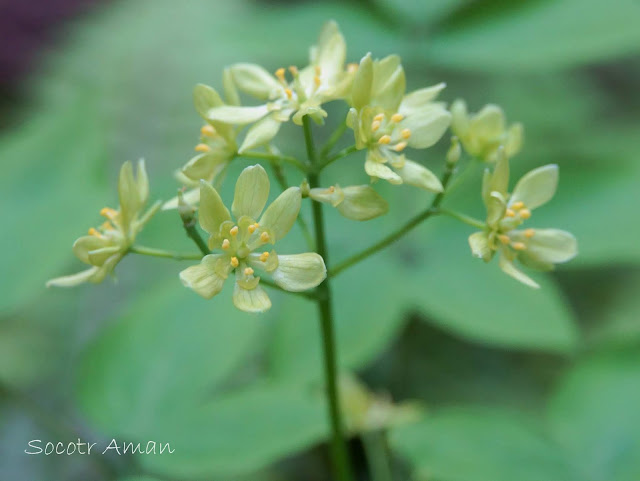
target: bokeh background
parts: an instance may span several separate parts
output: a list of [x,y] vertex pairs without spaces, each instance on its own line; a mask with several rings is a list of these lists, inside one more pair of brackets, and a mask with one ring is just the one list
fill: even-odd
[[[419,399],[428,407],[424,421],[389,432],[396,478],[447,481],[633,481],[640,479],[640,167],[639,158],[640,4],[634,1],[378,0],[315,2],[238,0],[0,1],[0,208],[2,212],[0,310],[0,480],[120,480],[131,476],[151,480],[328,480],[325,411],[316,389],[320,378],[320,338],[313,304],[274,292],[274,308],[264,316],[247,316],[234,311],[227,291],[208,303],[181,286],[176,275],[188,263],[129,256],[117,267],[118,281],[68,290],[45,290],[46,279],[81,269],[70,250],[73,240],[99,221],[99,209],[117,203],[115,185],[120,163],[145,157],[155,198],[166,199],[176,194],[172,172],[191,156],[201,122],[192,107],[191,90],[198,81],[219,87],[222,66],[239,61],[258,62],[272,71],[281,66],[303,64],[324,20],[337,19],[347,40],[349,61],[357,61],[367,52],[402,55],[410,89],[447,81],[442,99],[466,98],[473,112],[489,101],[503,106],[509,119],[525,123],[526,147],[512,162],[514,177],[545,163],[559,163],[562,180],[555,200],[535,213],[532,226],[567,228],[579,238],[580,257],[548,276],[538,276],[543,289],[532,291],[470,256],[466,238],[471,231],[449,219],[433,219],[398,243],[336,279],[335,288],[341,367],[356,373],[373,389],[397,400]],[[392,206],[388,216],[361,225],[329,213],[331,262],[369,246],[425,206],[430,197],[413,189],[379,187]],[[72,441],[79,437],[88,441],[128,440],[170,442],[177,452],[169,456],[27,456],[28,440]],[[175,213],[161,213],[142,234],[140,244],[179,250],[192,249]],[[482,218],[477,168],[446,203]],[[358,156],[333,164],[325,182],[365,183],[362,161]],[[277,141],[283,152],[303,156],[301,133],[292,127]],[[440,173],[446,139],[419,159]],[[368,480],[360,440],[350,442],[359,478]],[[290,253],[302,250],[302,236],[294,232],[286,239]],[[228,177],[232,179],[248,162],[238,160]],[[334,123],[343,110],[332,108]],[[291,184],[301,180],[290,171]]]

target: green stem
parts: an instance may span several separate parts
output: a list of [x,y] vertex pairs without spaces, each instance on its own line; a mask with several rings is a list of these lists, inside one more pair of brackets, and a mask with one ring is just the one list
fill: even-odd
[[389,458],[388,449],[386,445],[386,437],[383,430],[378,432],[372,432],[364,433],[361,437],[365,454],[371,477],[371,481],[393,481],[393,476]]
[[203,256],[201,253],[197,254],[187,253],[181,253],[147,247],[137,245],[139,246],[133,246],[129,248],[129,252],[142,255],[158,257],[165,258],[169,258],[177,260],[201,260]]
[[438,208],[445,196],[446,190],[456,166],[447,163],[441,182],[443,186],[443,191],[436,196],[429,207],[415,216],[397,230],[370,247],[348,258],[329,270],[328,277],[334,277],[346,269],[362,261],[393,243],[402,237],[414,228],[430,217],[438,213]]
[[456,219],[466,224],[480,229],[486,229],[486,224],[479,220],[469,216],[465,214],[450,210],[440,208],[434,213],[446,215]]
[[357,148],[354,144],[340,151],[334,155],[328,158],[318,167],[318,171],[322,170],[334,162],[352,153],[357,152]]
[[195,215],[191,214],[189,216],[183,217],[183,225],[188,237],[192,239],[198,247],[203,255],[207,255],[211,253],[206,242],[202,238],[196,227],[196,219]]
[[[300,215],[298,215],[297,222],[302,232],[309,249],[312,251],[315,251],[315,242],[305,219]],[[282,166],[279,162],[274,160],[270,164],[271,166],[277,181],[283,191],[287,189],[288,185],[283,171]]]
[[283,162],[287,163],[295,167],[305,174],[308,170],[308,166],[303,163],[299,160],[293,157],[259,152],[244,152],[238,156],[253,159],[258,159],[270,161]]
[[327,155],[343,135],[347,128],[346,117],[345,118],[329,138],[327,142],[321,150],[320,155],[324,159]]
[[[331,429],[331,455],[335,476],[340,481],[352,481],[350,462],[346,446],[340,408],[337,380],[337,355],[335,343],[334,325],[332,315],[332,301],[329,277],[317,287],[318,297],[317,302],[321,325],[324,357],[324,370]],[[317,252],[328,264],[328,258],[322,204],[317,201],[312,203]],[[308,158],[312,167],[317,165],[318,160],[315,151],[309,118],[304,115],[303,120],[304,134]],[[319,186],[319,178],[317,173],[313,171],[309,173],[309,183],[312,188]]]

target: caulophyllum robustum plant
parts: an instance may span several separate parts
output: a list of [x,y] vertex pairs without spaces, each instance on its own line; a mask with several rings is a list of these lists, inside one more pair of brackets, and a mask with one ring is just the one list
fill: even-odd
[[[350,406],[376,406],[375,426],[401,418],[390,403],[376,403],[352,381],[338,382],[333,317],[331,278],[383,249],[431,217],[445,214],[475,228],[469,237],[470,254],[489,263],[496,254],[499,267],[512,278],[536,289],[539,285],[519,268],[547,271],[577,255],[576,241],[570,233],[556,229],[540,229],[526,225],[535,209],[552,199],[558,183],[558,166],[548,165],[532,170],[511,186],[509,176],[509,161],[522,148],[523,130],[520,124],[507,125],[502,109],[491,104],[470,115],[463,100],[449,106],[438,100],[445,83],[405,92],[405,74],[398,55],[377,59],[367,53],[359,63],[346,64],[346,43],[335,22],[326,23],[310,52],[309,65],[300,69],[295,66],[277,68],[273,74],[256,64],[238,63],[223,70],[221,95],[211,87],[197,84],[194,91],[195,108],[203,120],[195,155],[175,175],[183,187],[176,198],[146,208],[150,187],[142,160],[135,171],[129,161],[122,166],[118,185],[119,209],[105,208],[100,212],[107,220],[74,242],[73,253],[90,268],[76,274],[51,280],[47,285],[64,287],[103,281],[128,253],[198,261],[178,274],[182,284],[208,300],[220,293],[225,282],[233,282],[232,303],[242,311],[261,313],[271,308],[268,288],[305,296],[317,304],[323,339],[326,396],[331,423],[331,451],[336,477],[342,481],[352,479],[345,444],[345,425],[351,430],[368,422],[361,410],[354,415]],[[335,208],[345,218],[363,222],[386,214],[390,207],[374,187],[379,180],[415,191],[415,203],[425,204],[422,212],[359,253],[336,264],[327,266],[328,250],[322,209]],[[165,211],[178,210],[185,230],[200,251],[196,254],[184,254],[136,245],[136,235],[161,208]],[[470,159],[466,165],[485,164],[485,174],[477,198],[487,207],[484,221],[443,207],[463,151]],[[351,185],[352,179],[343,178],[340,185],[322,185],[321,174],[326,167],[364,150],[363,178],[370,177],[371,183]],[[281,125],[290,121],[300,128],[308,156],[304,159],[282,154],[276,145]],[[315,146],[313,128],[324,124],[328,114],[324,104],[335,101],[347,104],[339,126],[320,149]],[[434,146],[450,129],[452,134],[440,177],[419,162],[422,150]],[[247,166],[236,180],[233,199],[225,199],[218,193],[230,163],[247,159],[261,163]],[[291,253],[277,245],[297,223],[309,244]],[[283,171],[285,164],[299,173],[299,185],[288,186]],[[265,167],[271,169],[281,193],[269,204],[271,184]],[[302,202],[311,202],[312,230],[300,215]],[[347,135],[353,136],[353,145],[336,152],[335,146]],[[358,392],[350,402],[342,402],[339,387],[345,392]],[[241,105],[241,96],[256,99],[249,105]]]

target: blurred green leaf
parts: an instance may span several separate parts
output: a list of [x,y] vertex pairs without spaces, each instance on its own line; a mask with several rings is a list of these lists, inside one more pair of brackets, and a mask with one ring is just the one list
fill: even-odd
[[144,457],[141,462],[149,470],[181,479],[188,478],[202,479],[208,476],[229,476],[252,472],[280,458],[301,450],[322,439],[325,435],[326,428],[325,409],[321,399],[293,389],[264,387],[255,387],[221,395],[206,404],[186,409],[176,406],[164,421],[162,430],[157,426],[151,431],[169,442],[176,453]]
[[640,30],[636,27],[640,16],[640,6],[632,0],[619,0],[612,9],[611,4],[597,0],[575,0],[559,1],[542,0],[533,2],[497,3],[497,8],[487,8],[486,2],[477,2],[459,17],[454,17],[433,35],[426,46],[423,55],[433,62],[462,70],[475,70],[492,72],[535,71],[570,67],[638,53],[640,42]]
[[392,439],[392,446],[405,458],[411,462],[415,470],[426,479],[436,479],[443,481],[538,481],[544,480],[563,481],[577,480],[571,477],[560,452],[548,442],[544,433],[534,419],[508,410],[474,407],[459,407],[440,410],[420,423],[395,430]]
[[637,352],[629,351],[595,355],[582,361],[568,373],[549,403],[548,422],[543,424],[535,417],[475,406],[441,409],[421,423],[395,430],[392,437],[393,445],[403,457],[411,461],[418,472],[446,481],[498,481],[551,479],[555,480],[634,481],[640,474],[640,413],[637,408],[640,403],[640,358]]
[[164,413],[174,411],[176,405],[185,407],[205,399],[208,392],[223,381],[247,354],[261,332],[264,319],[241,313],[232,306],[228,290],[223,291],[215,301],[205,301],[180,285],[177,278],[164,284],[150,286],[148,293],[120,316],[116,324],[107,329],[87,351],[80,368],[78,394],[81,406],[90,419],[106,432],[141,438],[154,427],[162,432]]

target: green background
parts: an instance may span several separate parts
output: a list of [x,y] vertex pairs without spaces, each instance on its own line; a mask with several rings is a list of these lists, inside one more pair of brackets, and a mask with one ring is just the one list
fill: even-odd
[[[228,288],[210,302],[181,287],[176,274],[190,263],[129,256],[117,267],[118,281],[68,290],[44,289],[45,280],[80,269],[70,250],[73,240],[97,222],[102,206],[114,206],[118,166],[124,161],[146,158],[153,198],[169,199],[177,187],[171,173],[191,156],[201,122],[192,107],[191,90],[199,81],[219,87],[223,66],[240,61],[258,62],[270,70],[304,62],[324,20],[337,19],[347,41],[349,62],[371,51],[377,58],[394,52],[402,55],[410,89],[445,81],[444,101],[464,96],[473,112],[489,101],[503,106],[509,119],[525,124],[525,148],[511,162],[514,179],[536,165],[560,164],[560,187],[554,201],[535,213],[530,225],[568,229],[578,237],[580,256],[548,276],[537,276],[543,289],[532,291],[470,256],[466,238],[471,231],[449,219],[433,219],[388,249],[336,278],[334,290],[341,367],[356,371],[376,391],[390,393],[395,400],[420,399],[428,406],[423,421],[390,432],[397,479],[423,478],[432,481],[635,481],[640,480],[640,193],[639,135],[640,5],[630,0],[425,1],[285,2],[148,0],[110,3],[68,26],[25,85],[29,100],[16,109],[0,138],[0,190],[2,215],[0,309],[0,479],[95,480],[252,480],[327,480],[325,411],[317,390],[320,373],[320,339],[314,306],[305,300],[273,292],[274,309],[262,316],[245,315],[233,309]],[[411,188],[377,185],[390,204],[390,215],[360,224],[327,212],[331,263],[374,243],[428,204],[429,195]],[[90,441],[131,440],[170,442],[177,452],[168,456],[26,456],[28,440],[70,441],[79,437]],[[140,236],[141,245],[191,250],[175,212],[160,213]],[[359,156],[332,164],[324,183],[357,184],[368,182]],[[477,171],[445,203],[482,218]],[[302,132],[289,125],[276,142],[285,153],[303,156]],[[418,160],[441,172],[445,140]],[[301,252],[303,239],[296,230],[283,243],[282,252]],[[361,444],[351,442],[359,475],[366,479]],[[330,109],[329,127],[344,113],[337,105]],[[248,161],[237,160],[227,178],[232,180]],[[222,197],[230,198],[233,182],[226,181]],[[294,171],[288,173],[292,185],[301,180]],[[317,130],[320,141],[332,129]]]

